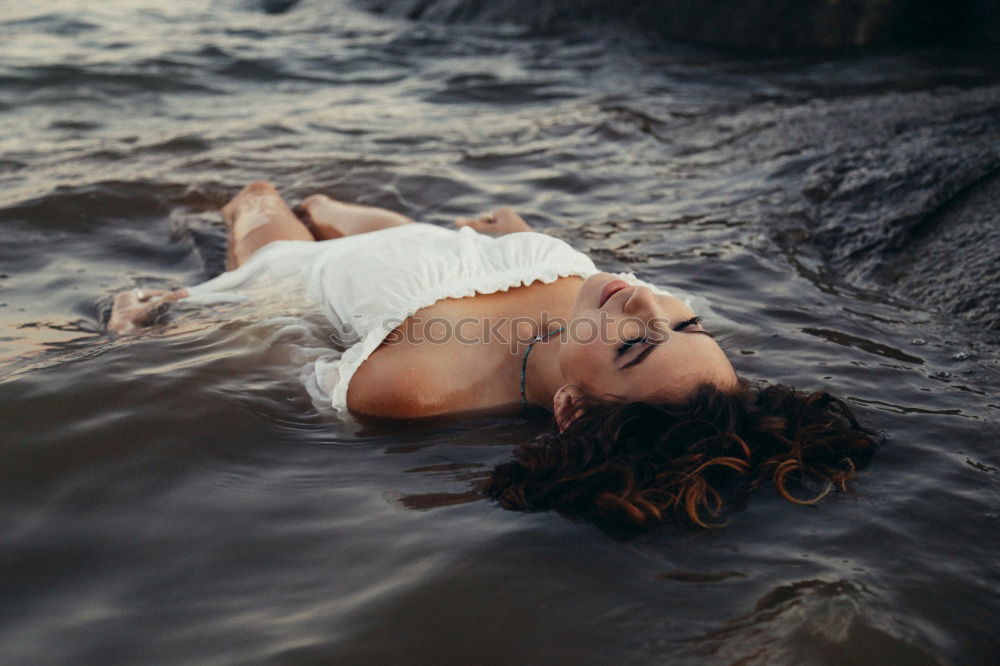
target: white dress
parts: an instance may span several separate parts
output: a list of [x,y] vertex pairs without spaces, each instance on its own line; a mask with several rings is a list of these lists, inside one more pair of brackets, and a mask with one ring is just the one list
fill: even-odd
[[[321,308],[331,327],[330,338],[335,348],[313,360],[304,381],[314,399],[333,406],[341,416],[347,413],[347,390],[354,373],[394,329],[420,309],[442,300],[497,292],[539,281],[547,284],[568,276],[588,277],[599,272],[590,258],[560,240],[540,233],[524,232],[497,237],[478,233],[469,227],[456,230],[420,223],[413,223],[343,238],[319,242],[281,241],[266,245],[241,267],[190,289],[189,303],[250,298],[263,290],[290,300],[304,295],[308,302]],[[622,279],[667,293],[628,274],[621,274]]]

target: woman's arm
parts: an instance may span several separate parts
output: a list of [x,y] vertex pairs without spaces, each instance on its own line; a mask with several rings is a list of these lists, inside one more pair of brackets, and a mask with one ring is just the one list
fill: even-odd
[[483,213],[475,218],[459,217],[455,220],[456,227],[470,227],[481,233],[487,233],[500,235],[519,232],[532,231],[532,229],[521,216],[510,207],[501,207],[490,213]]

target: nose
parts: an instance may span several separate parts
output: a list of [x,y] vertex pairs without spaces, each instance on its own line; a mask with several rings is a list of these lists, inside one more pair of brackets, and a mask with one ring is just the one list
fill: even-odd
[[623,311],[627,314],[647,321],[660,315],[660,309],[656,297],[650,289],[644,286],[636,286],[623,307]]
[[675,325],[694,316],[689,307],[677,298],[663,294],[656,294],[647,287],[637,286],[624,305],[623,310],[628,316],[642,322],[645,328],[645,335],[656,333],[663,335],[668,335]]
[[663,313],[656,296],[649,288],[642,286],[637,286],[627,300],[623,307],[623,311],[633,322],[635,330],[629,333],[636,333],[631,337],[655,337],[660,329],[666,324],[663,320]]

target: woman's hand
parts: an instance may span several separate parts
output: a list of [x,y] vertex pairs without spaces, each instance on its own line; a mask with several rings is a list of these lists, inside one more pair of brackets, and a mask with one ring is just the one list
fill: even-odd
[[138,327],[151,324],[165,311],[169,303],[184,298],[189,294],[184,288],[172,291],[145,289],[135,289],[117,294],[114,299],[111,314],[107,326],[108,330],[121,335],[134,332]]
[[523,232],[532,230],[525,220],[510,207],[501,207],[490,213],[484,213],[474,218],[458,217],[455,222],[457,228],[470,227],[478,232],[502,235],[508,233]]

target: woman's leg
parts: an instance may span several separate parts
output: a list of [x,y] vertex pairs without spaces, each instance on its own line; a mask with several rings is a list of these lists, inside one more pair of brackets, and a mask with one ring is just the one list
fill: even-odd
[[316,194],[308,197],[295,209],[295,213],[312,233],[316,240],[326,240],[379,230],[412,222],[408,217],[382,208],[341,202],[322,194]]
[[246,186],[221,210],[229,231],[229,238],[227,258],[227,268],[231,270],[241,266],[257,251],[269,243],[280,240],[295,240],[314,241],[313,235],[294,214],[271,184],[259,180]]
[[[227,268],[232,270],[246,262],[252,254],[268,243],[279,240],[293,240],[314,241],[312,234],[292,212],[272,185],[259,181],[248,185],[223,207],[222,214],[229,231],[227,258]],[[126,334],[134,332],[140,327],[153,323],[169,303],[189,296],[186,289],[170,291],[137,288],[117,294],[114,299],[111,314],[107,325],[110,332],[118,334]]]

